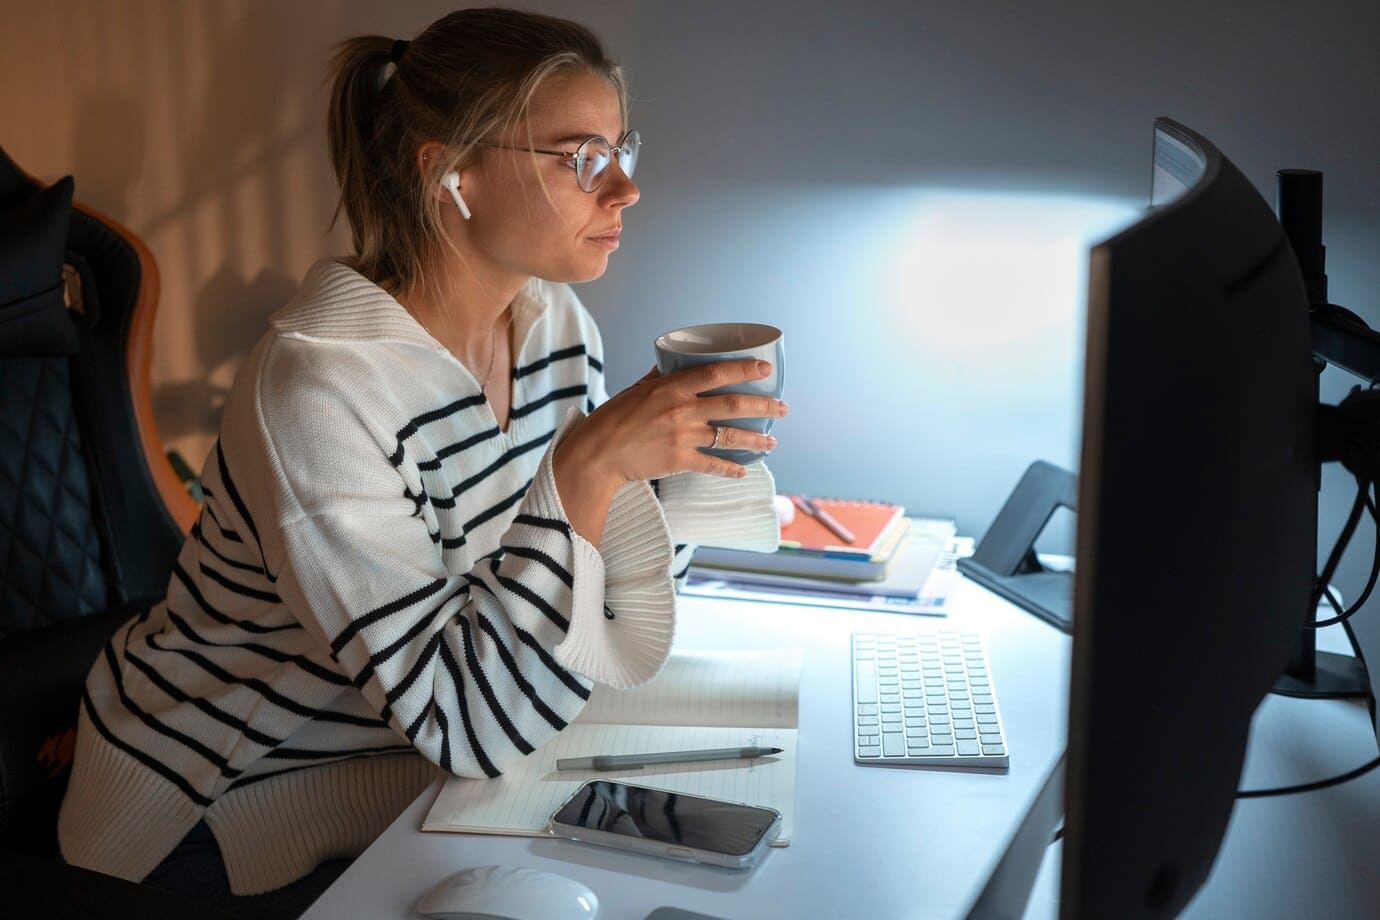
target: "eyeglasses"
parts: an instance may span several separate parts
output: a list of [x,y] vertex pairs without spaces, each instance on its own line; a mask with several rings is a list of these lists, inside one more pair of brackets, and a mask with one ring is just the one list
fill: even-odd
[[586,193],[595,191],[601,184],[607,167],[615,156],[624,175],[631,179],[635,168],[641,144],[640,133],[635,130],[628,130],[616,145],[611,146],[606,138],[599,136],[591,137],[581,143],[574,153],[536,148],[521,147],[485,142],[484,146],[563,157],[574,170],[579,187]]

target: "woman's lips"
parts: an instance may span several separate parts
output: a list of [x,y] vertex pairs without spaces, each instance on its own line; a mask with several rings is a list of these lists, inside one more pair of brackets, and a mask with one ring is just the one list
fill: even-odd
[[619,241],[620,233],[616,232],[608,235],[589,237],[588,239],[591,243],[611,250],[615,250],[619,248]]

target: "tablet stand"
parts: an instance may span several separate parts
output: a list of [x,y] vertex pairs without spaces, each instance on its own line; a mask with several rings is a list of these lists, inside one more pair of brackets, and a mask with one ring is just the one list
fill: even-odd
[[1072,633],[1073,572],[1048,570],[1039,561],[1034,548],[1035,541],[1060,506],[1076,512],[1078,484],[1075,474],[1044,461],[1036,461],[1028,468],[979,543],[972,557],[958,560],[958,569],[967,576],[990,590],[1067,633]]

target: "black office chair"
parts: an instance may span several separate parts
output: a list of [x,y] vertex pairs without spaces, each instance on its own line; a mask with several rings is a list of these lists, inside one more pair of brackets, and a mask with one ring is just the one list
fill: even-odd
[[70,773],[79,700],[86,674],[114,630],[136,611],[162,597],[175,559],[198,510],[161,450],[152,422],[148,367],[158,288],[156,266],[146,246],[121,225],[73,201],[71,177],[43,189],[0,149],[0,898],[6,916],[84,916],[94,906],[104,915],[210,916],[203,905],[61,863],[57,850],[56,816]]

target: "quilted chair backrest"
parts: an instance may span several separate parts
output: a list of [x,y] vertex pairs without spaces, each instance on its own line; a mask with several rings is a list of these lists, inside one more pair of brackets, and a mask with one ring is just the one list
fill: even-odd
[[0,151],[0,637],[30,632],[48,624],[162,595],[195,508],[188,495],[168,495],[164,459],[148,417],[147,350],[157,289],[156,268],[143,245],[120,225],[71,202],[72,182],[67,178],[44,190]]

